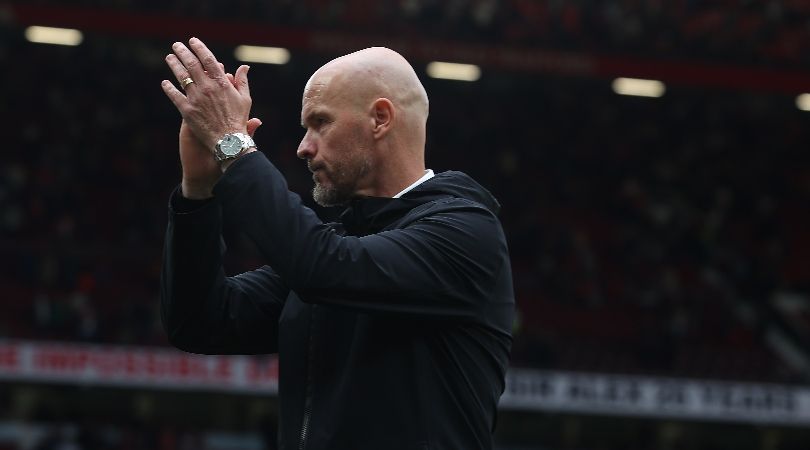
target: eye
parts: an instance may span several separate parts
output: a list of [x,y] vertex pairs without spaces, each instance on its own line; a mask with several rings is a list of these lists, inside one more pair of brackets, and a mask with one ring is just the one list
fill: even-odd
[[324,115],[318,114],[313,114],[307,118],[303,128],[307,129],[310,128],[319,129],[324,125],[330,123],[330,121],[328,117]]

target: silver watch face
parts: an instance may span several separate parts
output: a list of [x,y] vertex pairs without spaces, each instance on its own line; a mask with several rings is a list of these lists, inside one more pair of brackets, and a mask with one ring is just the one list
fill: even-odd
[[242,151],[242,147],[243,143],[239,138],[233,135],[224,136],[220,145],[220,150],[224,155],[229,156],[234,156],[238,154]]

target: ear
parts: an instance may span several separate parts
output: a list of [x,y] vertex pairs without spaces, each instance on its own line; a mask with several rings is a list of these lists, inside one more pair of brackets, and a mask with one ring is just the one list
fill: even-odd
[[375,139],[379,139],[389,132],[393,125],[395,114],[395,110],[391,101],[386,98],[378,98],[372,105],[373,126],[374,126],[373,132]]

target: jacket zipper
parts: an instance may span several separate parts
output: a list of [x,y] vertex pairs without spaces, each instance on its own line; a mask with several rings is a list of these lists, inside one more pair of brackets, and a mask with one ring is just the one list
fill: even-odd
[[315,312],[317,305],[312,305],[309,331],[308,342],[308,359],[306,385],[304,410],[304,414],[300,433],[299,450],[305,450],[310,425],[312,410],[313,383],[314,371],[314,334]]

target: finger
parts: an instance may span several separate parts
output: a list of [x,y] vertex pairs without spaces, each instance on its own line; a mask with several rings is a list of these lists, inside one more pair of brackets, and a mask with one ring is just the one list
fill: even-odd
[[192,37],[189,41],[189,45],[191,49],[202,64],[205,70],[215,78],[222,77],[225,73],[223,64],[219,63],[214,55],[202,41],[195,37]]
[[250,92],[247,75],[250,67],[246,65],[241,65],[237,70],[235,76],[235,86],[239,92],[241,94],[245,97],[250,97]]
[[236,87],[236,83],[233,74],[229,73],[226,73],[225,75],[229,82],[235,87]]
[[194,53],[183,44],[179,42],[175,42],[172,46],[173,52],[188,72],[190,77],[197,82],[201,82],[205,78],[209,78],[205,75],[205,71],[200,61]]
[[172,102],[179,111],[181,107],[187,100],[186,96],[175,87],[169,80],[164,80],[161,82],[161,86],[164,92],[167,96]]
[[188,71],[175,54],[168,54],[165,59],[167,64],[175,76],[178,82],[181,82],[190,76]]
[[248,120],[247,125],[247,133],[252,137],[253,137],[256,131],[262,124],[261,120],[257,118],[252,118]]

